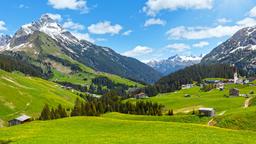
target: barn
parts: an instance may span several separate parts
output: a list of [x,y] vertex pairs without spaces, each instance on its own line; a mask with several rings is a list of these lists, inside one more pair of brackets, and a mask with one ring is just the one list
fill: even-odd
[[31,117],[26,115],[23,115],[19,117],[11,120],[9,121],[8,122],[9,126],[12,126],[22,124],[26,122],[29,122],[31,119]]
[[199,108],[199,112],[200,116],[204,116],[211,117],[215,116],[215,112],[214,108]]

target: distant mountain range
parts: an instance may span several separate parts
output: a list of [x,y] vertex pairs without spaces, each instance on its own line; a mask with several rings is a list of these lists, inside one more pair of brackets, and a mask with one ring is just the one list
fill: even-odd
[[77,61],[83,64],[92,68],[97,71],[100,71],[118,75],[127,78],[144,82],[149,83],[153,83],[161,77],[161,74],[152,68],[145,64],[133,58],[123,56],[117,53],[110,48],[98,46],[94,44],[84,40],[80,40],[77,38],[70,32],[65,29],[53,19],[48,14],[42,16],[39,20],[22,26],[14,35],[13,37],[7,36],[0,36],[0,53],[4,54],[9,52],[20,53],[27,56],[31,58],[35,61],[40,62],[40,65],[47,63],[51,58],[64,60],[71,60]]
[[234,64],[238,67],[243,69],[249,73],[250,74],[255,74],[256,70],[256,26],[252,27],[243,28],[236,33],[229,39],[215,48],[208,54],[203,58],[201,63],[206,64],[213,64],[217,63],[228,64]]
[[150,66],[159,72],[164,75],[168,75],[168,74],[172,73],[189,66],[200,63],[201,60],[203,56],[183,56],[175,55],[165,60],[157,61],[151,61],[147,63]]

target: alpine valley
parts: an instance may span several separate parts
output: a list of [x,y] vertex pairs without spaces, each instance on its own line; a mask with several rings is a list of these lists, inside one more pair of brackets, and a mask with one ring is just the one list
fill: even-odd
[[[252,0],[235,1],[207,0],[147,0],[143,1],[129,0],[116,1],[112,0],[54,0],[36,1],[28,0],[24,1],[2,0],[0,7],[0,123],[0,144],[138,144],[256,144],[256,8],[256,3]],[[93,39],[95,43],[83,39],[77,34],[84,34]],[[141,62],[161,56],[161,61],[151,61],[146,64]],[[30,22],[32,18],[37,19],[33,22],[23,25],[26,21]],[[224,42],[216,47],[218,40]],[[234,20],[247,16],[241,21]],[[108,43],[109,47],[99,46]],[[97,41],[101,38],[108,41]],[[248,13],[240,13],[246,9]],[[205,55],[197,55],[210,52]]]

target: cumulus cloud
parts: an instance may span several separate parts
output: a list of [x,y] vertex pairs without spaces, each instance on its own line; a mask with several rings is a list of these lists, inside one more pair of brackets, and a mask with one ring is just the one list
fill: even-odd
[[92,43],[95,43],[95,40],[93,38],[92,39],[88,33],[83,33],[75,32],[71,32],[72,34],[73,35],[80,40],[86,40]]
[[244,19],[237,22],[237,24],[241,26],[242,27],[248,27],[255,26],[256,24],[256,20],[252,18],[246,17],[248,18],[244,18]]
[[211,9],[213,4],[213,0],[148,0],[143,8],[143,11],[147,13],[147,15],[154,16],[160,11],[163,10],[168,10],[185,9]]
[[63,27],[63,28],[71,30],[77,30],[75,31],[82,30],[84,29],[84,26],[81,24],[73,22],[70,18],[68,21],[64,22]]
[[167,45],[166,47],[170,49],[173,49],[179,51],[184,51],[186,49],[190,49],[190,46],[183,43],[175,43],[173,44]]
[[166,21],[159,19],[153,18],[151,18],[147,20],[144,25],[146,27],[154,25],[162,25],[162,26],[166,24]]
[[222,25],[225,23],[229,22],[231,21],[225,18],[219,19],[218,22],[222,24],[212,27],[190,27],[180,26],[173,28],[169,29],[167,32],[169,39],[202,39],[215,38],[219,38],[227,36],[231,36],[239,30],[246,27],[256,26],[256,19],[252,17],[254,17],[254,11],[256,17],[256,7],[255,7],[249,12],[249,16],[251,17],[246,17],[243,19],[239,21],[238,21],[233,25]]
[[0,21],[0,31],[6,31],[7,29],[5,25],[5,22],[4,21]]
[[105,22],[100,22],[96,24],[93,24],[88,27],[88,31],[93,34],[110,34],[112,35],[119,34],[122,29],[122,26],[118,24],[112,25],[111,22],[107,21],[103,21]]
[[52,6],[53,8],[58,9],[64,9],[79,10],[88,10],[87,4],[86,0],[48,0],[48,4]]
[[145,46],[137,45],[139,46],[137,46],[133,49],[129,51],[127,51],[123,53],[122,54],[122,55],[130,57],[133,57],[142,55],[150,53],[154,50],[153,49]]
[[251,17],[256,17],[256,6],[254,7],[250,10],[249,15]]
[[209,45],[209,42],[205,41],[201,41],[201,42],[193,44],[193,47],[202,48]]
[[201,39],[214,38],[218,38],[226,36],[230,36],[232,35],[242,27],[236,25],[234,26],[225,26],[219,25],[215,27],[187,27],[181,26],[174,28],[170,29],[167,33],[168,37],[171,39]]
[[132,30],[128,30],[122,33],[123,36],[127,36],[131,34],[132,32]]

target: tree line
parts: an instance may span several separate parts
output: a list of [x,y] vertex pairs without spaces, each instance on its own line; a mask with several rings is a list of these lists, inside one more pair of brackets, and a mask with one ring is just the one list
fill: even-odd
[[156,82],[154,86],[156,87],[157,91],[161,93],[172,92],[178,90],[180,90],[182,85],[185,84],[191,84],[194,82],[202,83],[201,82],[202,80],[206,78],[216,77],[221,78],[226,78],[228,79],[233,77],[234,70],[232,69],[234,68],[229,65],[221,64],[217,64],[207,65],[197,64],[178,71],[162,78],[157,82]]
[[115,92],[110,92],[100,98],[96,98],[91,96],[84,97],[85,99],[83,102],[82,100],[77,98],[74,104],[74,106],[70,113],[71,114],[68,114],[66,109],[64,109],[60,104],[56,109],[52,108],[50,109],[48,105],[46,104],[43,109],[39,118],[41,120],[49,120],[67,117],[69,116],[73,117],[74,116],[98,116],[105,113],[110,112],[117,112],[126,114],[145,115],[150,115],[159,116],[163,115],[162,111],[163,111],[164,106],[160,104],[151,102],[149,101],[146,102],[142,101],[138,101],[134,103],[128,101],[126,102],[122,102],[121,96],[117,96]]

